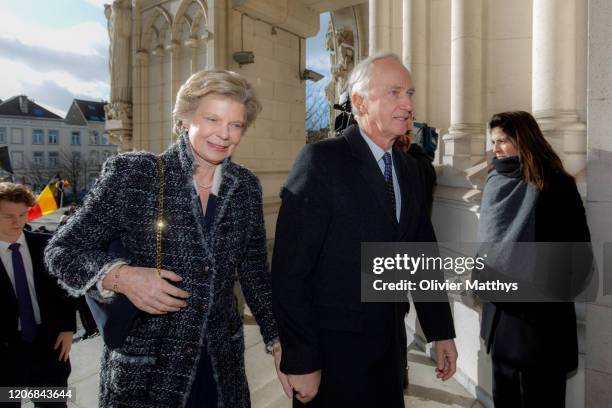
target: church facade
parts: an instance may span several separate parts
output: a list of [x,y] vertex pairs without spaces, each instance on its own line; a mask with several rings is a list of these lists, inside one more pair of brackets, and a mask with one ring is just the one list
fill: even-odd
[[[389,50],[399,54],[414,76],[416,119],[438,129],[441,137],[435,161],[438,178],[433,218],[439,241],[476,241],[479,204],[490,152],[486,123],[491,114],[507,110],[532,111],[549,141],[577,181],[586,207],[599,269],[600,295],[596,302],[578,305],[581,365],[568,384],[568,407],[597,407],[612,404],[612,355],[606,346],[612,339],[612,302],[604,270],[604,244],[612,240],[612,192],[611,173],[612,130],[612,50],[610,46],[612,7],[607,0],[520,0],[509,2],[488,0],[295,0],[116,0],[106,8],[110,39],[111,100],[106,109],[107,129],[122,150],[143,149],[159,153],[177,137],[172,134],[171,112],[178,87],[195,71],[213,67],[230,69],[245,75],[256,88],[264,109],[254,126],[247,133],[233,159],[253,169],[262,181],[268,239],[272,241],[279,202],[278,193],[298,152],[305,142],[305,84],[302,78],[306,57],[305,39],[319,32],[319,13],[330,12],[331,20],[326,39],[332,68],[332,79],[326,90],[329,103],[337,102],[353,64],[375,51]],[[455,298],[452,305],[458,334],[459,364],[457,380],[490,407],[490,363],[478,337],[480,306]],[[413,315],[408,318],[409,331],[417,342],[422,341]]]

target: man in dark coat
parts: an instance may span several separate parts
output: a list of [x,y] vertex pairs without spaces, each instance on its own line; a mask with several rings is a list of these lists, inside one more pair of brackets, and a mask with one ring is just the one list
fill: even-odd
[[[44,249],[51,235],[24,231],[23,228],[28,218],[28,210],[36,201],[31,192],[22,185],[4,182],[0,186],[0,283],[0,359],[2,366],[0,373],[0,386],[23,387],[66,387],[70,369],[69,355],[76,324],[74,305],[58,285],[56,280],[47,274],[43,260]],[[50,403],[38,402],[35,406],[66,406],[65,403]],[[12,406],[19,407],[21,402],[15,402]]]
[[[368,58],[355,67],[349,82],[353,108],[359,126],[349,126],[341,136],[306,146],[301,152],[281,193],[282,203],[277,224],[273,262],[273,304],[283,350],[281,370],[289,375],[289,381],[295,393],[294,406],[323,407],[403,407],[403,380],[406,357],[406,337],[404,319],[409,303],[362,303],[360,299],[360,264],[361,242],[436,241],[424,201],[423,187],[417,163],[392,146],[397,137],[406,133],[408,120],[412,112],[412,95],[414,91],[409,73],[395,54],[380,54]],[[454,374],[457,355],[453,339],[455,335],[449,303],[416,303],[416,310],[427,340],[436,342],[439,378],[448,379]]]

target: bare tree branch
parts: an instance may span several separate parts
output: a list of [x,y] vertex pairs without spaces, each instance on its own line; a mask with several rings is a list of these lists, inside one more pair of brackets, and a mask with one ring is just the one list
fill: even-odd
[[79,187],[86,184],[86,176],[88,169],[86,160],[80,156],[80,152],[62,150],[60,151],[58,163],[59,171],[61,177],[68,180],[74,196],[76,198],[80,190]]
[[306,89],[306,129],[309,131],[317,131],[329,128],[329,103],[325,94],[325,88],[330,80],[328,79],[313,83],[311,82],[307,82]]

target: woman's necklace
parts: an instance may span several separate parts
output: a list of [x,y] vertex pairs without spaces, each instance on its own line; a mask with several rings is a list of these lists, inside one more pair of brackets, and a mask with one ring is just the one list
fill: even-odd
[[214,183],[214,169],[213,171],[213,175],[211,178],[210,183],[206,184],[200,184],[200,183],[195,176],[194,178],[197,186],[199,190],[200,189],[205,191],[210,190]]
[[[212,168],[216,167],[219,164],[213,164],[209,162],[202,156],[201,156],[193,146],[191,146],[192,150],[194,154],[199,160],[196,159],[197,166]],[[196,179],[196,183],[197,187],[203,190],[209,190],[212,186],[214,182],[208,185],[202,185],[198,184]]]

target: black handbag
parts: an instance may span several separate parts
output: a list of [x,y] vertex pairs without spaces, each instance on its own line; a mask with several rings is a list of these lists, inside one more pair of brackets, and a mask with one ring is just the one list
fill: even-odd
[[[86,301],[90,309],[99,331],[106,345],[109,349],[113,349],[122,347],[134,323],[138,316],[145,313],[139,309],[124,295],[120,293],[116,293],[108,302],[101,302],[86,293]],[[159,189],[158,207],[156,229],[156,268],[159,276],[162,265],[161,245],[163,222],[163,208],[164,188],[163,165],[161,158],[157,155],[159,178],[160,178]],[[122,244],[121,239],[114,239],[109,245],[107,250],[108,254],[116,258],[130,258],[129,252]]]

